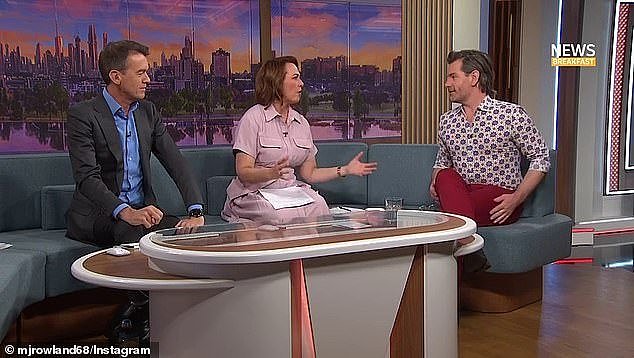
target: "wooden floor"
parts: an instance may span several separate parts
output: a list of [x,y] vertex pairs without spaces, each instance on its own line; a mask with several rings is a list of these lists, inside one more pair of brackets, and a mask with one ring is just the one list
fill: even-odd
[[464,311],[460,313],[459,330],[460,358],[480,357],[634,357],[634,273],[621,269],[607,269],[589,264],[575,264],[573,265],[548,265],[544,270],[544,297],[542,301],[506,314],[484,314]]

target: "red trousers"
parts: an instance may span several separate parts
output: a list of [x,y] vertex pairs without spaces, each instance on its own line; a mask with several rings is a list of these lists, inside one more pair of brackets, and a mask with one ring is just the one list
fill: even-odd
[[[452,168],[447,168],[439,171],[436,177],[435,185],[435,189],[439,199],[442,211],[462,215],[471,218],[476,222],[478,226],[486,226],[501,225],[493,223],[490,212],[494,207],[500,204],[493,199],[504,194],[511,194],[515,191],[492,185],[480,184],[467,184],[461,176]],[[522,211],[522,206],[520,204],[502,225],[512,223],[517,221]]]

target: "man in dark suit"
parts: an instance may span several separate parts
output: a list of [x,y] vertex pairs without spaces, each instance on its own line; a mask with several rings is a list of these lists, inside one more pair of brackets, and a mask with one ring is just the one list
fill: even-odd
[[[202,195],[187,164],[169,135],[154,104],[143,99],[150,80],[147,73],[149,66],[146,57],[149,53],[148,47],[133,41],[119,41],[108,44],[99,55],[99,69],[106,86],[96,98],[78,104],[70,108],[67,123],[70,155],[76,187],[71,205],[67,213],[68,228],[67,237],[105,247],[115,244],[138,241],[144,234],[159,229],[177,226],[190,227],[203,225],[202,206]],[[175,182],[188,208],[189,218],[181,220],[175,217],[166,215],[156,205],[156,198],[151,186],[150,153],[156,156]]]

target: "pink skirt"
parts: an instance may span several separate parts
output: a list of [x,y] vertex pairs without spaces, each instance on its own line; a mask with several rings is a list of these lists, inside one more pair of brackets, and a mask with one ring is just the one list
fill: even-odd
[[307,195],[314,199],[312,203],[297,207],[274,209],[272,205],[257,191],[248,193],[231,200],[227,200],[221,215],[222,218],[230,222],[237,222],[252,221],[264,224],[278,225],[288,223],[294,219],[300,217],[315,217],[329,214],[328,206],[323,197],[307,185],[300,186]]

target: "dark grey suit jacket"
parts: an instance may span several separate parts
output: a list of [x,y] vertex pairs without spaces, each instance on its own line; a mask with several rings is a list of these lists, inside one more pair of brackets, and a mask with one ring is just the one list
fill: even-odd
[[[124,202],[118,198],[121,190],[124,166],[120,138],[111,112],[101,92],[96,98],[78,104],[70,108],[68,117],[67,126],[70,156],[76,187],[71,205],[67,213],[67,237],[83,241],[94,242],[92,229],[95,219],[101,215],[111,215],[115,208]],[[156,198],[151,185],[150,153],[154,153],[176,184],[187,207],[193,204],[202,204],[202,195],[189,167],[168,133],[153,103],[142,99],[134,115],[139,144],[140,158],[143,175],[143,187],[146,205],[156,205]]]

